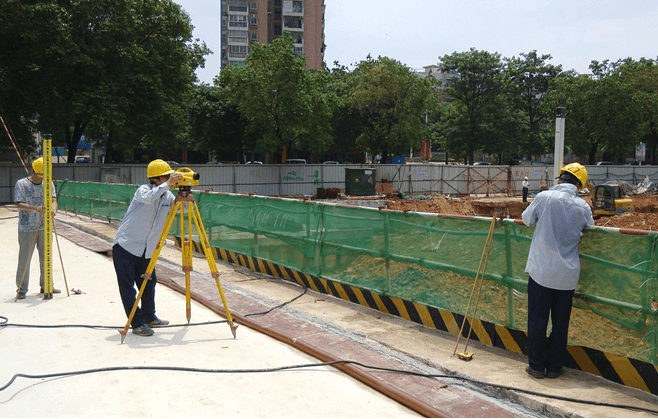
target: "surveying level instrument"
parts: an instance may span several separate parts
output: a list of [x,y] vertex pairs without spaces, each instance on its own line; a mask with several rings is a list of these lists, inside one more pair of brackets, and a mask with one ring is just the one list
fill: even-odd
[[52,235],[53,229],[52,206],[52,145],[51,134],[44,134],[43,145],[43,187],[44,217],[44,249],[45,257],[44,300],[53,299],[52,265]]
[[[203,225],[199,211],[190,188],[198,185],[199,175],[189,168],[185,167],[175,171],[183,175],[183,179],[175,185],[178,190],[174,203],[169,213],[152,257],[145,273],[143,281],[125,327],[119,330],[122,344],[123,342],[142,296],[148,280],[150,280],[160,253],[179,210],[180,210],[180,222],[182,250],[182,269],[185,274],[186,300],[186,317],[189,325],[191,317],[191,310],[190,273],[192,269],[192,219],[212,275],[215,280],[223,305],[231,332],[235,339],[238,325],[234,325],[219,278],[220,274],[218,272],[205,229]],[[187,223],[185,215],[187,211]]]

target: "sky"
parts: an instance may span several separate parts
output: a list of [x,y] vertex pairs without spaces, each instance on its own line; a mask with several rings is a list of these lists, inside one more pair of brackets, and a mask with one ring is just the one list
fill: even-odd
[[[548,63],[587,74],[591,61],[617,60],[627,58],[658,58],[658,36],[655,29],[658,21],[658,1],[652,0],[461,0],[325,0],[325,61],[330,68],[336,61],[351,68],[370,54],[374,58],[385,56],[399,61],[411,68],[417,69],[439,63],[440,57],[472,48],[490,52],[497,52],[503,57],[511,58],[535,50],[540,54],[549,54],[553,57]],[[192,36],[202,41],[215,53],[207,56],[205,68],[197,70],[197,76],[201,82],[211,84],[218,73],[220,64],[219,13],[221,0],[175,0],[189,15],[195,28]]]

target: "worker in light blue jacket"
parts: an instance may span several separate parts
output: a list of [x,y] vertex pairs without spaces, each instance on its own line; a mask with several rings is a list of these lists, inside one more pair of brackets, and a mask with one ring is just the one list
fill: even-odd
[[[528,291],[528,352],[529,364],[526,368],[526,372],[535,378],[555,378],[560,375],[565,362],[569,323],[572,306],[572,300],[580,275],[580,264],[578,246],[583,228],[594,225],[591,208],[577,193],[587,184],[588,175],[585,167],[577,163],[572,163],[561,168],[558,184],[539,194],[522,214],[524,224],[535,227],[525,272],[529,274]],[[550,336],[546,337],[549,315],[552,322],[552,330]]]
[[[182,174],[173,171],[167,163],[161,160],[154,160],[148,165],[147,173],[150,183],[140,186],[135,193],[113,240],[113,260],[118,282],[120,294],[127,318],[129,317],[136,300],[136,288],[141,288],[143,278],[154,252],[175,198],[170,190],[182,179]],[[134,333],[143,336],[150,336],[154,334],[152,327],[166,326],[169,322],[158,318],[155,313],[155,286],[158,281],[154,270],[141,298],[141,306],[137,308],[131,323]]]

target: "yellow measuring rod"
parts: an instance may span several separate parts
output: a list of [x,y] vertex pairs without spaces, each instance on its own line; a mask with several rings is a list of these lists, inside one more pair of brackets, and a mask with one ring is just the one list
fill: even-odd
[[43,190],[44,206],[45,210],[44,215],[44,240],[45,262],[45,274],[44,299],[53,299],[52,264],[52,234],[53,230],[52,209],[52,143],[50,134],[44,134],[43,145]]

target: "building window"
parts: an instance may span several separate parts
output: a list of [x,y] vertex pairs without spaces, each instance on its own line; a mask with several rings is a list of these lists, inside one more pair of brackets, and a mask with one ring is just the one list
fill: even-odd
[[275,6],[279,6],[280,8],[281,4],[281,0],[274,0],[274,4]]
[[258,41],[258,34],[256,33],[251,33],[250,36],[251,41],[256,42]]
[[246,44],[248,40],[247,35],[248,37],[248,32],[244,31],[233,30],[229,30],[229,43],[233,44],[236,43],[242,43]]
[[295,0],[291,3],[293,4],[292,9],[294,13],[303,13],[303,1]]
[[296,55],[302,55],[303,53],[303,47],[293,47],[293,53]]
[[247,16],[237,15],[229,15],[229,27],[247,27]]
[[247,12],[247,0],[229,0],[229,11],[240,12]]
[[276,11],[275,9],[274,16],[274,20],[276,20],[280,21],[282,18],[282,12],[280,10]]
[[282,28],[280,24],[275,24],[274,27],[274,36],[278,36],[282,35]]
[[253,27],[257,27],[258,25],[258,18],[254,17],[252,17],[251,20],[251,26]]
[[237,45],[230,45],[230,53],[233,54],[246,54],[247,52],[247,46]]
[[302,28],[302,20],[300,19],[290,17],[286,17],[284,23],[284,27],[287,28]]
[[250,7],[252,11],[257,11],[258,9],[258,3],[254,2],[251,2],[251,3]]

